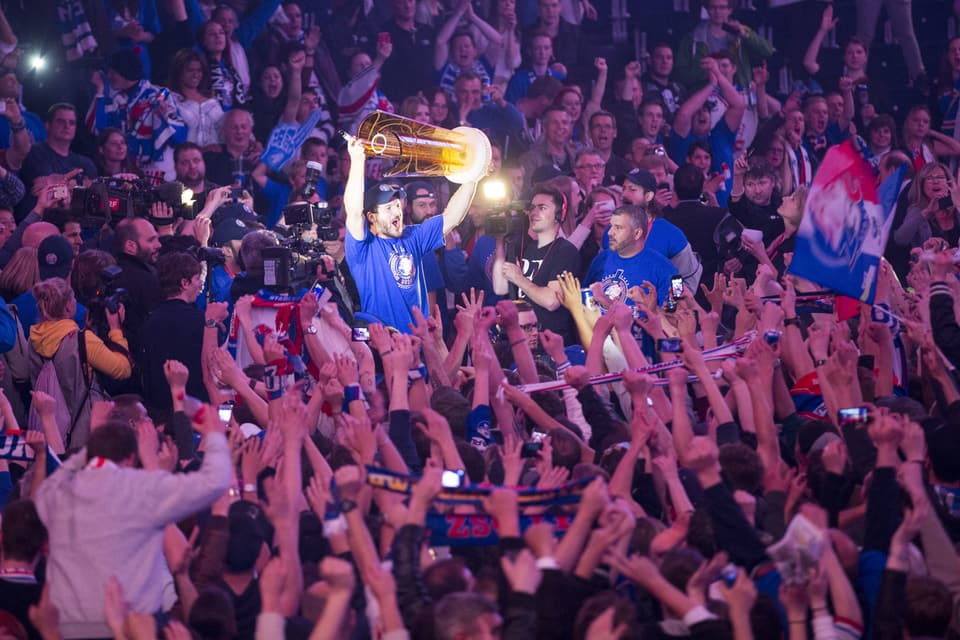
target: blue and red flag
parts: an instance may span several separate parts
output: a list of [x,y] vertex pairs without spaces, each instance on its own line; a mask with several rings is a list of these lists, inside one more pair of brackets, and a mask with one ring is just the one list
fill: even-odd
[[880,263],[890,231],[891,215],[903,176],[903,166],[878,187],[874,170],[850,140],[829,149],[813,180],[806,203],[803,220],[797,233],[794,256],[788,272],[860,301],[873,304]]

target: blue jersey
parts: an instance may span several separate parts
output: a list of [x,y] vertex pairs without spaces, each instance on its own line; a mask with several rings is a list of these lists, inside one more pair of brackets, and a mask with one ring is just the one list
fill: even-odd
[[676,267],[666,258],[657,252],[646,247],[631,258],[623,258],[611,250],[604,250],[594,258],[583,281],[583,286],[586,287],[596,282],[600,282],[605,295],[613,301],[628,301],[626,294],[629,287],[641,285],[643,281],[650,281],[657,290],[658,304],[664,304],[669,294],[671,277],[678,273]]
[[362,311],[379,317],[385,325],[394,327],[402,332],[408,332],[414,306],[420,307],[425,316],[429,314],[426,280],[423,265],[424,255],[435,250],[443,245],[443,215],[428,218],[423,224],[405,227],[401,238],[385,238],[373,235],[365,227],[363,240],[357,240],[348,232],[345,239],[346,259],[360,295]]

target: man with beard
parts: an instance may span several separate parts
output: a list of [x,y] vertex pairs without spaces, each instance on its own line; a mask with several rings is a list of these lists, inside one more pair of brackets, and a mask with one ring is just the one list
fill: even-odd
[[414,305],[427,315],[431,312],[422,262],[423,255],[444,246],[444,236],[454,230],[463,220],[476,192],[477,180],[466,181],[451,197],[442,214],[425,220],[423,224],[404,227],[404,190],[392,182],[384,182],[364,190],[365,155],[362,143],[351,136],[348,142],[350,170],[345,187],[343,203],[347,231],[345,245],[347,263],[356,280],[363,311],[375,315],[387,325],[408,332]]
[[174,149],[174,162],[176,179],[194,192],[196,210],[202,208],[207,192],[219,186],[206,178],[206,166],[202,150],[197,144],[190,142],[183,142]]
[[121,270],[116,282],[116,287],[127,289],[127,298],[125,305],[124,331],[127,338],[131,353],[139,353],[141,342],[141,333],[147,315],[161,303],[160,285],[155,266],[161,245],[158,233],[151,223],[143,218],[125,218],[116,227],[116,244],[118,248],[117,263]]
[[613,152],[613,144],[617,137],[617,126],[615,117],[611,112],[601,110],[590,116],[589,123],[589,134],[593,150],[605,162],[604,177],[604,185],[609,185],[619,181],[627,173],[632,169],[631,165],[624,159]]

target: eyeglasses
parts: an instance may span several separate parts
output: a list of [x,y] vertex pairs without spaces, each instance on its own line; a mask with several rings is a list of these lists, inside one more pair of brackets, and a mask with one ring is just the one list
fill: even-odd
[[601,163],[592,163],[590,164],[585,164],[576,166],[575,169],[582,170],[580,169],[599,170],[605,168],[605,164]]
[[537,323],[530,323],[528,324],[521,324],[519,325],[522,330],[526,332],[530,332],[534,331],[538,329]]
[[933,176],[929,176],[925,178],[925,181],[930,182],[947,182],[948,180],[947,176],[941,175],[935,175]]
[[448,105],[444,103],[433,103],[429,106],[432,108],[443,109],[447,109]]

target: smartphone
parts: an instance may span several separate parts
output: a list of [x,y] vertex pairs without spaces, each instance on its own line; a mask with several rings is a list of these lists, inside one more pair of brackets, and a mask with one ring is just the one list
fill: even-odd
[[234,408],[232,404],[226,403],[219,406],[218,411],[219,417],[222,422],[229,422],[232,417],[233,408]]
[[671,294],[674,299],[679,299],[683,297],[684,291],[684,285],[682,276],[676,275],[671,277]]
[[521,458],[536,458],[543,447],[543,442],[527,442],[522,445],[520,455]]
[[772,347],[776,346],[780,342],[781,332],[774,330],[769,330],[764,333],[764,339],[767,344]]
[[945,196],[938,199],[938,205],[939,209],[944,210],[953,208],[953,201],[951,196]]
[[65,185],[57,185],[52,188],[51,194],[53,199],[58,200],[66,199],[69,195],[69,188]]
[[243,194],[243,187],[230,187],[230,196],[233,202],[238,202],[242,198]]
[[859,426],[866,425],[868,421],[868,408],[862,405],[861,407],[843,408],[838,411],[838,422],[841,427],[848,426]]
[[670,313],[675,312],[677,308],[677,304],[675,300],[671,297],[672,298],[668,299],[664,305],[664,311]]
[[720,578],[728,588],[732,587],[736,581],[738,573],[737,569],[734,565],[729,565],[723,569],[721,573]]
[[682,343],[680,338],[663,338],[657,340],[657,347],[658,351],[668,353],[678,353],[682,352]]
[[873,371],[875,367],[875,357],[872,355],[861,355],[858,359],[858,367],[868,369]]
[[442,472],[441,481],[442,487],[447,488],[459,488],[462,486],[464,477],[464,470],[459,470],[453,471],[449,470],[445,470]]
[[369,328],[367,327],[352,327],[352,341],[357,342],[369,342],[370,337]]
[[581,290],[582,303],[585,309],[589,311],[593,312],[598,310],[597,305],[594,294],[590,288],[585,288]]
[[542,443],[542,440],[546,437],[546,433],[535,430],[531,432],[531,437],[532,441],[538,443]]
[[391,41],[391,37],[389,32],[379,32],[377,36],[377,42],[378,46],[385,44],[389,44]]

